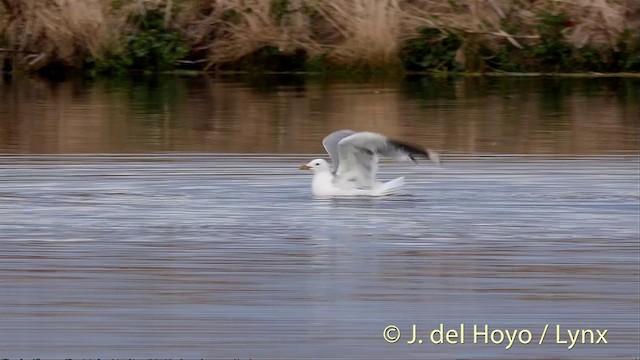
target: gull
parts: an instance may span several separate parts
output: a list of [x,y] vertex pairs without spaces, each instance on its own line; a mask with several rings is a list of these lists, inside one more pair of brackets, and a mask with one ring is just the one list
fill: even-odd
[[351,130],[339,130],[330,134],[323,139],[322,143],[332,161],[333,167],[325,159],[315,159],[304,165],[300,166],[300,170],[313,170],[312,189],[314,195],[319,197],[342,196],[382,196],[392,194],[404,185],[404,177],[400,177],[384,183],[376,180],[376,175],[379,156],[385,156],[392,157],[397,160],[409,159],[415,163],[415,155],[421,155],[438,164],[440,163],[439,154],[434,151],[389,138],[381,134],[373,132],[358,132]]

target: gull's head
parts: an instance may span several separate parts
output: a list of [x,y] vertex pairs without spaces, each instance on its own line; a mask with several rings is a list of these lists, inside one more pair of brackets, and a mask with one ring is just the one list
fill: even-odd
[[315,159],[304,165],[300,166],[300,170],[311,170],[315,172],[329,172],[331,171],[330,166],[328,162],[322,159]]

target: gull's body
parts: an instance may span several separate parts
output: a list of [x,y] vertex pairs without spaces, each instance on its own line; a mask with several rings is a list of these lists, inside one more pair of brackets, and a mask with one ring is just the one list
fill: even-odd
[[340,130],[330,134],[324,138],[322,143],[332,160],[333,168],[323,159],[313,160],[300,168],[313,170],[312,192],[316,196],[381,196],[391,194],[404,185],[404,178],[400,177],[385,183],[377,181],[376,176],[378,160],[380,155],[393,157],[397,159],[406,158],[415,161],[414,155],[422,155],[439,164],[439,155],[431,150],[425,150],[412,145],[388,138],[381,134],[370,132],[357,132],[350,130]]

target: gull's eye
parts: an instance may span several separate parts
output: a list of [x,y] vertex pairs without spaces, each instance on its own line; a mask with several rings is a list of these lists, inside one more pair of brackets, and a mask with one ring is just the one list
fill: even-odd
[[316,163],[313,165],[319,166],[320,164],[321,163]]

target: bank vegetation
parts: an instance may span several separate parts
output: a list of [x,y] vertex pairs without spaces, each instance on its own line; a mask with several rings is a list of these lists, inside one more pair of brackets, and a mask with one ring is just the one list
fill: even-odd
[[80,70],[95,74],[122,74],[131,71],[158,71],[174,69],[264,71],[380,71],[482,72],[640,72],[640,0],[272,0],[0,0],[0,58],[5,72],[22,71],[52,73]]

